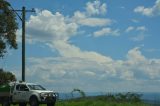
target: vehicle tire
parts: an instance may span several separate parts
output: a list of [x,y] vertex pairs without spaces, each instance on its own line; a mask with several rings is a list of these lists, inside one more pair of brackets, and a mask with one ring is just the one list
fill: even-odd
[[9,101],[5,100],[4,102],[3,100],[2,106],[10,106],[10,105]]
[[49,103],[47,103],[47,106],[55,106],[56,101],[56,97],[53,102]]
[[19,106],[26,106],[28,104],[26,103],[19,103]]
[[51,103],[47,103],[47,106],[55,106],[55,103],[53,102]]
[[31,97],[29,102],[30,106],[39,106],[39,105],[38,101],[36,97]]
[[10,106],[9,99],[8,98],[4,98],[3,101],[2,106]]

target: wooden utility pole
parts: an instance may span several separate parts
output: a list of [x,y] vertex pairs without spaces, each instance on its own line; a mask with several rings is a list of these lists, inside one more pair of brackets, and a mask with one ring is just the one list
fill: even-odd
[[25,81],[25,16],[26,12],[25,7],[22,7],[22,81]]
[[[35,10],[34,9],[30,10],[26,10],[24,6],[23,5],[22,10],[15,10],[11,7],[13,10],[15,12],[22,22],[22,81],[25,81],[25,19],[26,21],[25,16],[26,16],[26,12],[35,12]],[[21,12],[22,14],[22,16],[18,16],[20,15],[16,12]]]

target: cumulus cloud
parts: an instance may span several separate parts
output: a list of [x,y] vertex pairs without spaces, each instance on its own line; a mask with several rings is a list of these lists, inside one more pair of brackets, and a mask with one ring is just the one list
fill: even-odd
[[[51,40],[50,37],[51,37],[57,40],[57,39],[62,40],[62,39],[67,41],[69,37],[76,35],[78,28],[82,26],[97,27],[107,26],[112,24],[113,23],[111,19],[94,17],[91,15],[101,15],[106,12],[106,5],[104,2],[103,5],[100,1],[96,0],[98,1],[88,2],[86,6],[86,11],[80,12],[82,11],[75,11],[73,16],[65,16],[62,14],[58,12],[57,12],[54,14],[47,10],[39,11],[37,12],[37,16],[31,16],[29,21],[26,26],[28,31],[27,30],[28,35],[36,35],[34,36],[26,36],[29,37],[29,41],[36,41],[36,36],[40,36],[41,39],[42,37],[44,42],[45,41]],[[89,13],[88,13],[90,9],[88,8],[92,8],[93,11]],[[55,36],[52,35],[55,34]],[[95,10],[95,14],[94,12]],[[44,32],[45,30],[45,34]],[[32,40],[33,38],[34,40]],[[20,30],[19,31],[20,33]],[[40,33],[37,33],[38,32]],[[34,38],[35,36],[35,39]]]
[[140,6],[136,8],[135,7],[134,12],[138,13],[142,13],[144,15],[148,16],[152,16],[153,14],[153,8],[145,8],[144,6]]
[[130,26],[124,31],[127,33],[133,32],[133,30],[135,34],[136,32],[136,35],[129,38],[132,40],[135,41],[143,41],[147,35],[144,33],[148,30],[147,29],[145,26],[141,26],[133,27],[135,26]]
[[[95,52],[83,51],[81,51],[81,49],[69,43],[69,39],[77,33],[77,30],[78,26],[76,23],[68,21],[68,19],[64,19],[66,18],[62,15],[63,14],[57,13],[55,15],[50,13],[48,10],[43,11],[36,16],[32,16],[27,24],[28,34],[33,42],[41,42],[45,43],[52,48],[56,49],[62,57],[81,57],[96,61],[103,62],[107,60],[108,61],[112,60],[111,59],[99,54]],[[44,20],[44,19],[48,21],[47,22],[45,21]]]
[[[149,59],[142,55],[142,53],[140,52],[138,47],[135,48],[129,51],[127,56],[128,60],[126,62],[130,67],[131,69],[135,71],[135,76],[137,72],[137,75],[139,72],[145,76],[151,78],[149,79],[154,79],[158,78],[159,80],[159,76],[156,74],[159,74],[160,72],[159,70],[160,68],[158,65],[160,63],[160,59]],[[138,77],[138,75],[136,76]]]
[[[154,79],[159,79],[159,76],[157,76],[160,72],[159,73],[160,60],[150,59],[145,58],[139,50],[139,48],[135,48],[130,50],[127,55],[127,60],[114,60],[108,56],[105,56],[101,54],[97,53],[93,51],[83,51],[78,47],[74,45],[69,43],[69,39],[76,34],[79,26],[75,23],[66,19],[63,15],[59,13],[53,14],[46,10],[36,16],[32,16],[27,23],[28,34],[30,35],[32,41],[37,42],[41,42],[48,45],[49,47],[58,51],[59,55],[58,57],[34,58],[30,58],[29,61],[30,65],[27,69],[27,75],[30,81],[33,80],[46,85],[49,86],[51,82],[57,91],[69,91],[76,87],[82,88],[87,90],[86,86],[93,87],[95,91],[99,89],[93,86],[98,83],[101,87],[103,84],[104,90],[108,87],[103,83],[99,83],[107,80],[111,81],[118,80],[133,81],[133,80],[147,78]],[[108,29],[106,33],[110,33],[115,31]],[[139,72],[144,76],[141,78],[138,74]],[[142,27],[138,29],[143,29]],[[43,20],[49,21],[47,22]],[[153,67],[153,71],[151,71],[152,69]],[[43,81],[39,82],[38,81]]]
[[143,6],[139,6],[134,9],[134,12],[138,13],[142,13],[140,14],[147,16],[151,16],[160,15],[160,0],[157,0],[154,5],[155,6],[153,6],[149,8],[147,8]]
[[102,15],[106,13],[107,11],[107,6],[104,2],[103,4],[99,1],[101,0],[95,0],[97,1],[89,2],[86,4],[86,10],[88,15],[97,15],[102,14]]
[[128,60],[132,60],[130,61],[135,62],[145,61],[145,58],[139,50],[139,47],[136,47],[134,48],[129,51],[128,52],[127,56]]
[[73,21],[80,25],[92,27],[100,26],[99,27],[103,26],[107,26],[113,23],[114,22],[110,19],[104,18],[98,18],[95,16],[103,15],[105,14],[107,10],[106,11],[106,7],[107,7],[105,3],[102,4],[100,1],[101,0],[95,0],[97,1],[89,2],[87,3],[85,9],[86,7],[86,11],[80,12],[82,11],[78,11],[74,12],[74,14],[72,18]]
[[143,41],[144,40],[146,36],[144,34],[141,34],[137,35],[133,37],[131,37],[131,40],[136,41]]
[[110,28],[104,28],[98,31],[94,32],[94,37],[107,36],[118,36],[119,34],[119,30],[117,29],[118,30],[113,30]]
[[74,16],[72,18],[73,21],[80,25],[93,27],[98,26],[106,26],[111,24],[112,22],[112,20],[111,19],[103,18],[99,18],[90,16],[89,17],[87,12],[83,12],[77,11],[74,13]]
[[105,19],[93,18],[85,18],[83,19],[77,20],[77,23],[81,25],[89,26],[93,27],[98,26],[104,26],[109,25],[113,22],[109,19]]
[[135,19],[131,19],[131,21],[135,23],[139,23],[139,20]]
[[[104,91],[108,88],[113,89],[113,87],[118,87],[118,86],[123,88],[125,84],[131,85],[130,82],[137,83],[136,80],[148,80],[150,79],[155,80],[160,79],[159,75],[160,73],[160,59],[148,59],[141,53],[140,48],[136,47],[128,51],[126,55],[126,60],[115,60],[108,56],[92,51],[83,50],[75,45],[70,43],[70,38],[77,35],[78,29],[82,26],[89,26],[91,27],[104,26],[112,23],[111,20],[92,17],[90,17],[99,14],[103,14],[105,10],[103,4],[96,7],[92,6],[97,9],[98,7],[98,12],[92,12],[87,17],[88,12],[81,12],[79,11],[75,12],[73,16],[66,17],[62,14],[58,12],[54,14],[47,10],[41,11],[35,16],[31,16],[29,20],[26,24],[28,36],[31,42],[39,42],[44,44],[48,46],[52,49],[56,49],[59,55],[55,57],[51,57],[37,58],[33,57],[28,59],[27,75],[28,81],[32,82],[32,81],[44,84],[48,86],[53,88],[58,91],[70,91],[74,88],[78,88],[83,89],[86,91]],[[119,31],[107,27],[94,33],[95,36],[112,35],[118,35]],[[135,29],[140,30],[144,30],[143,26]],[[126,86],[131,89],[134,86]],[[49,85],[52,83],[52,86]],[[137,86],[141,86],[141,84]],[[104,23],[100,22],[103,21]],[[95,23],[92,22],[95,21]],[[98,87],[101,86],[101,88]]]
[[[114,85],[121,85],[123,81],[125,84],[130,82],[131,83],[135,83],[137,87],[142,88],[144,87],[140,84],[142,84],[144,80],[154,80],[156,81],[160,79],[159,75],[160,73],[160,59],[149,59],[144,56],[141,51],[139,47],[134,47],[136,48],[130,49],[126,55],[126,59],[124,60],[115,60],[111,59],[110,61],[107,60],[108,56],[105,56],[106,61],[101,62],[87,58],[70,56],[71,57],[64,57],[66,56],[58,57],[34,58],[29,58],[29,62],[35,65],[31,65],[27,70],[28,74],[27,73],[27,78],[28,78],[32,81],[33,79],[37,81],[45,81],[39,83],[44,83],[48,84],[52,83],[55,90],[69,91],[73,89],[74,87],[78,87],[89,91],[95,90],[96,92],[99,88],[100,87],[95,87],[95,84],[99,86],[104,86],[100,89],[104,91],[107,89],[114,86],[115,87],[119,87]],[[129,89],[135,88],[132,86],[125,86]],[[108,83],[110,82],[111,82],[115,84]],[[32,76],[37,76],[36,78]],[[89,87],[89,89],[84,87]],[[110,84],[110,86],[107,85]]]
[[49,11],[48,10],[44,10],[36,16],[31,16],[29,21],[28,21],[26,26],[27,28],[27,34],[29,35],[30,39],[35,40],[40,40],[36,38],[40,38],[42,42],[56,40],[61,40],[65,41],[69,39],[69,38],[77,33],[77,31],[78,25],[76,23],[72,22],[68,22],[68,21],[63,15],[58,12],[54,14],[53,14]]
[[142,31],[143,32],[147,31],[147,28],[144,26],[140,26],[135,29],[138,31]]
[[[63,89],[64,87],[63,91],[66,91],[66,87],[67,89],[69,86],[70,90],[69,91],[73,89],[75,85],[77,87],[81,86],[79,85],[83,85],[82,87],[86,85],[90,82],[91,83],[96,83],[95,79],[99,81],[102,76],[102,74],[107,74],[105,75],[112,76],[114,73],[110,70],[109,69],[111,68],[109,64],[107,67],[107,63],[105,69],[104,69],[103,65],[105,64],[99,64],[98,62],[94,61],[90,61],[89,59],[74,57],[59,57],[53,58],[55,57],[48,57],[50,58],[30,58],[29,61],[30,62],[35,65],[30,66],[27,71],[29,74],[28,73],[28,78],[32,80],[42,80],[46,83],[53,83],[53,86],[64,86]],[[38,78],[34,79],[35,74]],[[68,84],[68,86],[65,85]],[[43,61],[41,60],[43,59]],[[42,76],[44,77],[41,77]]]
[[[50,83],[52,82],[56,84],[58,83],[65,86],[66,85],[62,82],[71,83],[70,87],[74,87],[72,86],[73,82],[79,84],[73,86],[78,86],[80,83],[77,82],[81,81],[81,84],[86,85],[83,80],[86,79],[91,80],[89,79],[94,79],[98,76],[100,81],[101,80],[108,76],[110,77],[116,75],[116,71],[113,67],[113,59],[109,57],[93,51],[88,51],[82,50],[78,47],[72,44],[70,44],[69,39],[74,36],[76,35],[79,25],[74,21],[72,21],[61,14],[57,12],[56,14],[52,14],[52,13],[46,10],[45,10],[35,15],[37,16],[31,16],[30,20],[28,21],[26,26],[27,26],[28,31],[27,32],[28,36],[30,37],[32,42],[41,42],[48,46],[52,49],[56,49],[59,55],[60,56],[56,57],[43,58],[43,62],[41,58],[31,58],[30,61],[30,68],[26,69],[29,71],[28,75],[31,80],[36,74],[37,78],[33,80],[39,81],[37,80],[43,80],[44,82],[42,83]],[[64,80],[58,81],[58,80],[62,79],[62,76]],[[124,75],[129,77],[129,72],[128,75]],[[46,74],[49,73],[51,74]],[[72,80],[75,79],[77,80]]]
[[134,28],[133,26],[130,26],[124,31],[128,33],[129,32],[135,29]]
[[124,31],[128,33],[132,31],[136,31],[143,32],[147,31],[147,28],[145,26],[141,26],[133,27],[135,26],[130,26]]

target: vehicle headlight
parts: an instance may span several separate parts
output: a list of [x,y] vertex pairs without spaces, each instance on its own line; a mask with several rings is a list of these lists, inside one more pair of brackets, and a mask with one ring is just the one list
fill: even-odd
[[49,96],[45,93],[40,93],[40,96],[42,97],[46,97]]
[[52,93],[53,97],[58,97],[60,95],[57,93]]
[[51,96],[56,97],[56,94],[54,93],[51,94],[53,95]]

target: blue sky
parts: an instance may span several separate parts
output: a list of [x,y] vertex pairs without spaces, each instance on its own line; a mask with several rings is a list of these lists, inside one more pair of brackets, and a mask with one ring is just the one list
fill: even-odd
[[[14,9],[21,9],[23,5],[28,9],[35,8],[37,13],[27,13],[26,26],[26,80],[29,82],[35,82],[43,85],[50,89],[53,89],[58,92],[70,92],[72,89],[77,88],[87,91],[118,92],[126,91],[147,92],[159,92],[160,82],[160,51],[159,42],[160,36],[158,35],[160,32],[160,0],[33,0],[6,0],[9,1]],[[19,28],[17,32],[17,41],[19,45],[18,50],[10,50],[3,59],[0,60],[1,66],[5,69],[11,71],[16,74],[17,78],[21,80],[21,23],[18,18]]]

